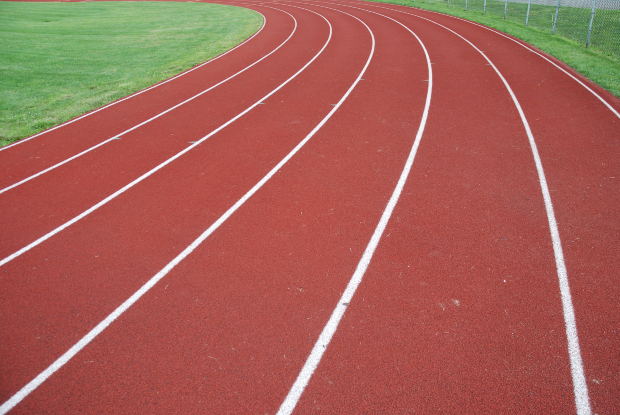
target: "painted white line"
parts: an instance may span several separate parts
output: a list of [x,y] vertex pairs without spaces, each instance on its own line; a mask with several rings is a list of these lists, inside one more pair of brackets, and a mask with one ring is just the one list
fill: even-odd
[[534,160],[545,207],[552,243],[561,298],[572,378],[576,410],[578,415],[591,415],[591,409],[587,384],[585,377],[585,372],[581,355],[575,315],[569,283],[559,231],[547,182],[542,163],[532,131],[520,103],[509,84],[503,75],[486,54],[470,41],[455,31],[430,19],[414,14],[395,9],[387,8],[393,11],[413,16],[430,22],[452,33],[467,43],[473,48],[484,58],[497,74],[510,96],[519,115],[528,139]]
[[254,39],[265,27],[267,20],[263,14],[255,10],[253,10],[262,16],[263,22],[259,30],[253,35],[235,47],[211,59],[172,77],[120,99],[112,102],[106,105],[63,123],[16,142],[6,146],[0,147],[0,152],[9,149],[60,128],[71,124],[84,118],[92,115],[117,104],[130,99],[141,94],[165,84],[196,70],[217,60],[233,51]]
[[68,221],[15,252],[8,256],[0,260],[0,267],[4,265],[39,245],[52,237],[90,214],[152,175],[199,145],[250,111],[277,92],[299,75],[302,72],[324,51],[331,39],[331,25],[329,25],[330,29],[329,37],[318,52],[294,74],[266,95],[260,98],[253,104],[229,120],[181,151],[177,153],[131,182]]
[[[419,8],[401,5],[413,9],[422,10],[426,12],[432,13],[462,21],[492,32],[509,40],[517,44],[540,57],[574,80],[589,92],[614,114],[618,118],[620,118],[620,113],[606,100],[578,78],[544,55],[529,46],[522,41],[513,38],[497,30],[478,23],[454,16]],[[400,10],[376,5],[369,2],[362,2],[367,6],[371,6],[394,11],[410,14]]]
[[87,149],[64,160],[54,165],[24,179],[15,183],[4,188],[0,189],[0,195],[27,182],[46,173],[88,153],[94,150],[107,144],[112,141],[117,139],[117,137],[113,137],[107,139],[100,143]]
[[428,73],[428,83],[425,104],[421,120],[411,149],[397,183],[391,195],[367,246],[348,284],[314,346],[298,376],[276,414],[280,415],[287,415],[292,413],[312,376],[319,364],[345,312],[362,280],[401,194],[408,177],[421,141],[428,116],[431,100],[433,81],[433,74],[429,54],[420,38],[406,26],[394,19],[376,12],[368,11],[395,22],[412,34],[420,45],[425,55]]
[[34,179],[86,154],[147,124],[209,92],[253,67],[270,56],[286,44],[292,38],[298,27],[296,19],[292,15],[286,11],[267,6],[265,6],[282,12],[290,16],[294,23],[293,29],[287,38],[275,48],[268,53],[244,68],[221,81],[183,101],[165,110],[146,120],[127,129],[122,132],[111,137],[102,142],[87,149],[43,170],[0,190],[0,194],[4,193]]
[[[299,143],[238,201],[234,204],[196,239],[178,255],[156,274],[152,277],[137,291],[125,301],[54,362],[9,399],[0,406],[0,414],[6,413],[26,397],[69,361],[117,319],[191,253],[216,230],[284,166],[320,129],[332,116],[345,101],[359,82],[360,78],[366,70],[372,58],[374,50],[374,38],[373,41],[373,48],[361,72],[336,105],[310,132],[303,140]],[[332,38],[332,25],[326,18],[319,14],[327,23],[330,29],[328,39],[323,47],[312,60],[319,56]]]

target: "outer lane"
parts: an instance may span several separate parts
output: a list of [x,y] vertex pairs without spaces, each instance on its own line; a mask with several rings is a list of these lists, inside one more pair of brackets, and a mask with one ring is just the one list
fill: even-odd
[[[620,194],[616,180],[620,175],[620,119],[583,87],[538,56],[508,39],[483,28],[451,17],[409,8],[376,3],[373,7],[388,7],[415,13],[437,21],[459,32],[477,44],[490,56],[511,84],[525,111],[537,141],[551,191],[563,246],[571,288],[587,382],[594,413],[616,413],[620,407],[620,362],[617,352],[620,348],[620,309],[617,304],[620,291],[618,280],[620,265],[620,256],[617,249],[620,232],[620,218],[617,207],[620,203]],[[620,111],[620,101],[567,68],[575,76],[601,95],[616,111]]]

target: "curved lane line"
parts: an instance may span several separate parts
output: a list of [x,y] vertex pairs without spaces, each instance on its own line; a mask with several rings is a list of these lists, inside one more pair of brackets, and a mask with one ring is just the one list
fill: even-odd
[[422,138],[428,116],[431,101],[433,82],[433,74],[429,54],[420,38],[410,29],[397,20],[376,12],[368,11],[393,21],[404,28],[415,37],[425,54],[429,79],[425,104],[421,120],[411,149],[397,183],[390,197],[377,225],[351,278],[330,317],[323,329],[304,365],[286,397],[278,410],[277,415],[287,415],[293,412],[302,394],[319,364],[345,312],[362,280],[401,194],[407,180]]
[[[429,10],[401,5],[404,7],[440,15],[462,21],[484,29],[510,40],[529,51],[537,55],[554,66],[579,84],[589,92],[613,113],[618,118],[620,118],[620,112],[613,107],[606,99],[601,96],[582,81],[565,69],[541,53],[537,51],[522,41],[513,38],[495,29],[485,26],[481,24],[458,17]],[[370,1],[362,3],[365,5],[413,15],[417,17],[422,17],[417,15],[405,12],[398,9],[380,6],[376,4],[372,4]],[[354,4],[360,4],[358,2]]]
[[274,49],[265,55],[239,71],[221,81],[183,101],[128,129],[107,139],[102,142],[91,147],[60,162],[28,177],[4,188],[0,189],[0,195],[27,182],[70,162],[110,142],[118,139],[126,134],[135,130],[153,121],[195,99],[205,94],[232,79],[256,65],[274,53],[290,40],[296,31],[298,26],[294,17],[285,11],[273,7],[265,6],[282,12],[290,16],[294,22],[294,26],[292,31],[286,39]]
[[4,265],[47,240],[90,214],[152,175],[185,154],[190,151],[252,110],[281,89],[307,68],[323,51],[331,39],[331,24],[330,26],[330,35],[320,50],[305,64],[295,73],[277,87],[244,110],[192,144],[140,176],[73,218],[42,236],[8,256],[0,260],[0,267]]
[[238,48],[249,42],[259,34],[263,30],[266,25],[267,21],[266,17],[261,13],[255,10],[254,10],[262,16],[263,22],[259,30],[243,42],[233,48],[194,67],[180,73],[172,77],[120,99],[112,102],[106,105],[75,118],[53,127],[26,138],[24,138],[12,144],[0,147],[0,152],[6,150],[55,130],[73,123],[110,107],[165,84],[200,68],[232,52]]
[[[518,113],[527,136],[534,160],[545,207],[553,249],[561,298],[569,358],[570,362],[576,410],[578,415],[591,415],[591,408],[588,390],[580,348],[575,315],[570,288],[559,231],[547,182],[542,163],[532,131],[520,103],[506,79],[484,52],[463,36],[451,29],[430,19],[415,14],[393,9],[389,10],[409,15],[428,21],[449,31],[467,43],[479,53],[489,64],[497,74],[511,98]],[[346,7],[357,7],[346,5]]]

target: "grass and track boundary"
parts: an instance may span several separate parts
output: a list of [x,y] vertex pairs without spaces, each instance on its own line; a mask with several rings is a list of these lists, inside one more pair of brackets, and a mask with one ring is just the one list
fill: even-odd
[[262,16],[252,10],[230,6],[202,3],[168,2],[86,2],[74,3],[38,2],[0,2],[0,139],[0,145],[5,145],[49,128],[159,82],[222,53],[237,45],[257,31],[262,24]]
[[[257,31],[263,21],[260,15],[248,9],[205,3],[165,2],[96,2],[62,3],[52,2],[32,3],[0,1],[0,146],[37,133],[159,82],[222,53],[240,43]],[[480,23],[519,38],[562,61],[590,80],[620,97],[620,57],[592,48],[585,49],[581,43],[539,28],[524,25],[520,22],[470,8],[466,10],[458,5],[436,0],[371,0],[376,2],[402,5],[444,13]],[[471,6],[478,0],[468,0]],[[512,3],[510,7],[524,7]]]
[[498,30],[523,40],[544,52],[562,61],[584,76],[613,94],[620,98],[620,57],[612,54],[603,52],[594,48],[586,48],[580,43],[557,34],[552,34],[547,31],[528,26],[512,20],[506,20],[501,17],[474,10],[466,10],[461,7],[434,0],[369,0],[379,3],[402,5],[420,9],[434,11],[462,18],[479,23]]

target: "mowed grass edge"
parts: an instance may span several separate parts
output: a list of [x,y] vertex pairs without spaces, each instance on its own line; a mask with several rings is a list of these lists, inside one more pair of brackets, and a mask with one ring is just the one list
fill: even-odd
[[181,2],[112,2],[42,3],[0,2],[0,145],[5,145],[56,125],[163,80],[222,53],[240,43],[256,32],[262,24],[262,15],[248,9],[214,4]]
[[485,14],[478,11],[466,10],[455,5],[449,5],[433,1],[415,0],[369,0],[374,2],[403,5],[448,14],[483,24],[521,39],[565,63],[584,76],[616,96],[620,98],[620,57],[615,56],[592,48],[586,48],[581,44],[557,34],[552,34],[546,31],[531,27],[509,20],[505,20],[501,17]]

